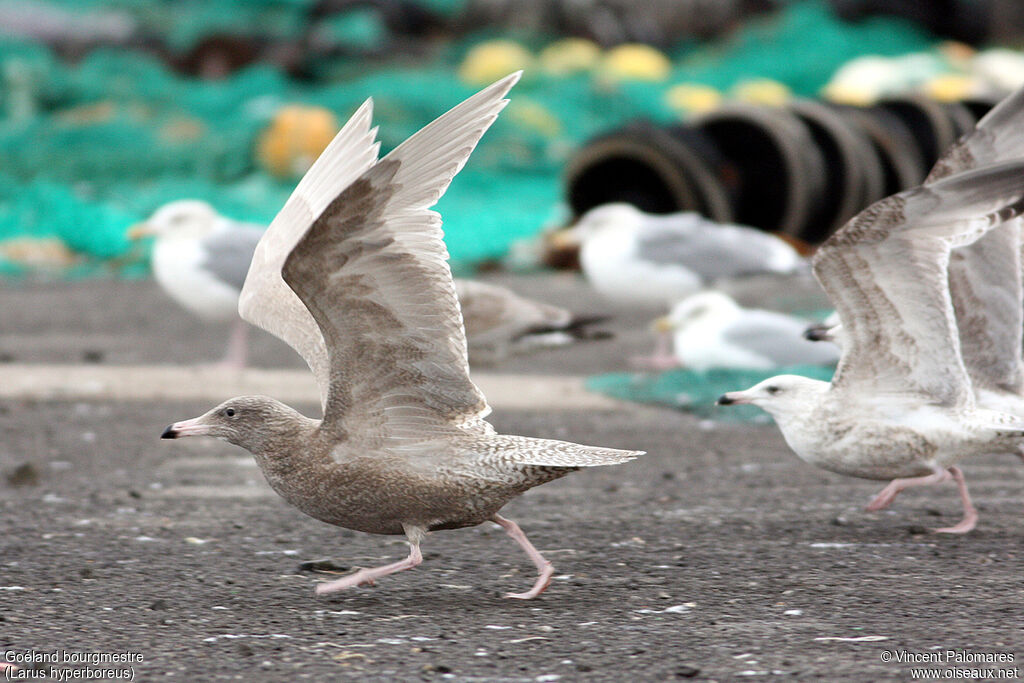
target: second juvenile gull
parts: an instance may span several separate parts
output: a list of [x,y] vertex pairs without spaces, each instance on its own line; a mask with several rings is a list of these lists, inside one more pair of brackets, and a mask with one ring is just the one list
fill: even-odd
[[523,548],[537,567],[538,577],[530,590],[506,597],[529,599],[546,590],[554,570],[514,523],[498,513],[507,502],[528,489],[586,466],[619,464],[640,453],[550,440],[497,434],[485,418],[490,410],[482,393],[469,378],[465,336],[442,235],[440,216],[431,210],[505,103],[504,96],[520,76],[516,73],[495,83],[438,118],[379,160],[368,100],[354,115],[305,176],[258,245],[239,303],[242,316],[285,340],[308,361],[321,392],[323,420],[310,419],[267,396],[233,397],[200,417],[172,424],[162,435],[166,438],[206,435],[223,438],[252,452],[271,487],[300,511],[329,524],[372,533],[406,535],[411,549],[406,559],[318,585],[316,593],[328,593],[367,583],[421,563],[420,543],[430,530],[462,528],[490,521],[500,525]]
[[745,391],[725,393],[719,404],[752,403],[772,414],[789,446],[804,460],[834,472],[870,479],[893,480],[868,506],[869,510],[884,509],[903,488],[953,480],[958,484],[965,515],[959,524],[936,531],[963,534],[974,527],[977,517],[957,462],[967,456],[1016,447],[1024,438],[1024,418],[977,406],[963,357],[946,275],[951,249],[977,240],[995,227],[1024,213],[1024,161],[984,167],[893,195],[866,208],[823,244],[813,259],[814,272],[838,312],[842,328],[842,357],[831,383],[789,375],[770,378]]

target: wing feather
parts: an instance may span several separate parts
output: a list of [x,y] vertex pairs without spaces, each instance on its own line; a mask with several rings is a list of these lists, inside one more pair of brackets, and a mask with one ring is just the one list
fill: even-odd
[[390,446],[462,431],[491,433],[492,429],[483,419],[490,410],[481,392],[469,379],[465,335],[438,214],[431,210],[507,101],[502,99],[519,77],[515,73],[471,97],[405,141],[346,188],[322,212],[284,261],[283,278],[309,310],[327,343],[329,366],[323,428],[349,438],[368,438]]
[[375,141],[376,129],[371,129],[372,100],[367,100],[352,116],[301,180],[256,247],[239,300],[239,312],[242,318],[282,339],[301,355],[312,370],[321,394],[321,406],[325,407],[328,390],[329,365],[323,337],[308,310],[283,280],[281,272],[285,259],[316,217],[348,186],[378,160],[379,142]]
[[[1024,390],[1024,368],[1021,356],[1024,325],[1024,293],[1021,276],[1021,220],[1010,220],[999,226],[969,246],[953,251],[949,267],[949,285],[960,336],[962,357],[973,384],[978,388],[1007,390],[1018,393]],[[1024,157],[1024,87],[1003,100],[981,119],[974,130],[961,138],[935,165],[926,180],[926,184],[979,167]]]
[[973,171],[887,197],[861,212],[823,244],[813,259],[814,273],[838,311],[844,331],[844,350],[833,381],[833,389],[870,390],[877,393],[915,393],[942,405],[964,405],[973,401],[970,382],[960,352],[960,343],[947,281],[947,271],[951,248],[970,244],[1002,222],[1019,216],[1024,210],[1024,162],[1010,162]]

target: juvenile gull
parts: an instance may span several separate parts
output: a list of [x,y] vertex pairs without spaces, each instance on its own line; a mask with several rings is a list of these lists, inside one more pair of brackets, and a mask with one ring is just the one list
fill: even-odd
[[526,352],[538,348],[565,346],[578,341],[608,338],[610,333],[591,329],[591,325],[604,321],[606,317],[596,316],[588,317],[578,316],[566,309],[523,297],[505,287],[473,280],[455,279],[455,287],[463,318],[471,363],[498,361],[510,354]]
[[434,121],[379,161],[370,122],[371,102],[364,103],[312,167],[258,245],[240,300],[241,315],[291,344],[309,362],[322,395],[323,420],[310,419],[266,396],[232,398],[200,417],[170,425],[164,438],[198,435],[217,436],[251,451],[270,485],[292,505],[323,522],[370,533],[405,534],[412,549],[407,559],[318,585],[318,594],[365,584],[421,563],[420,543],[428,531],[472,526],[490,520],[502,526],[533,560],[540,574],[530,590],[507,597],[534,598],[548,586],[554,570],[513,522],[498,514],[505,502],[529,489],[582,467],[623,463],[640,452],[584,446],[565,442],[498,434],[484,419],[490,410],[483,395],[469,378],[465,336],[442,236],[440,216],[431,210],[505,103],[504,96],[519,77],[518,73],[497,82]]
[[1024,162],[1019,161],[980,168],[888,197],[868,207],[824,243],[813,259],[813,271],[840,315],[843,348],[839,365],[831,383],[786,375],[770,378],[746,391],[723,394],[720,404],[752,403],[771,413],[790,447],[804,460],[832,471],[863,478],[893,480],[868,506],[869,511],[883,509],[903,488],[952,480],[958,484],[965,515],[959,524],[938,531],[963,534],[975,526],[977,516],[956,462],[971,455],[1014,448],[1024,440],[1024,419],[978,406],[963,358],[947,277],[951,248],[967,245],[1024,211]]
[[765,273],[787,274],[800,271],[806,266],[804,260],[791,246],[775,236],[751,227],[721,224],[691,212],[662,215],[647,214],[627,203],[614,203],[597,207],[584,214],[571,229],[557,233],[551,238],[561,246],[579,246],[581,267],[589,283],[600,293],[611,301],[654,306],[669,306],[718,280]]
[[834,346],[813,343],[802,337],[808,321],[782,313],[759,309],[744,309],[725,293],[709,290],[691,296],[675,305],[670,313],[654,322],[655,331],[672,336],[672,355],[667,357],[656,356],[649,361],[657,368],[683,366],[699,370],[721,367],[767,369],[804,364],[829,365],[838,362],[839,352]]
[[238,299],[253,252],[264,230],[262,226],[234,221],[217,213],[212,206],[200,200],[179,200],[160,207],[151,217],[129,229],[128,235],[135,240],[149,235],[155,237],[152,254],[152,266],[155,279],[164,291],[181,306],[208,322],[233,322],[233,329],[222,364],[231,367],[242,367],[246,364],[248,324],[239,317]]
[[[949,288],[955,313],[963,360],[979,405],[1024,417],[1024,369],[1021,355],[1024,326],[1024,296],[1021,272],[1021,219],[1012,219],[1001,223],[972,244],[952,250],[949,267]],[[926,184],[981,166],[1024,158],[1024,87],[1003,100],[978,122],[976,129],[959,140],[935,165],[926,180]],[[838,320],[826,320],[825,325],[807,330],[808,338],[842,343],[842,329]],[[1019,448],[1012,451],[1024,457]]]

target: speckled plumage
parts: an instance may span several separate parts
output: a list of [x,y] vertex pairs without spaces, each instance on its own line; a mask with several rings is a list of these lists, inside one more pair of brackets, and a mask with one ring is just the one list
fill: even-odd
[[330,524],[373,533],[407,535],[411,546],[409,558],[384,567],[369,569],[317,587],[320,594],[355,586],[416,565],[422,560],[418,545],[428,530],[466,527],[490,520],[504,527],[536,563],[540,575],[530,591],[509,597],[533,598],[547,587],[553,571],[514,523],[497,514],[503,505],[522,492],[582,467],[615,464],[632,459],[639,453],[499,434],[484,419],[490,410],[483,395],[469,378],[465,335],[437,213],[430,211],[506,101],[502,98],[518,78],[518,73],[487,88],[424,128],[378,162],[367,103],[358,111],[302,181],[257,248],[240,300],[241,315],[287,341],[307,360],[320,387],[324,417],[315,421],[268,397],[238,397],[197,418],[170,425],[164,436],[213,435],[250,450],[273,489],[304,513]]
[[726,393],[721,403],[754,403],[772,414],[792,449],[804,460],[838,473],[874,479],[895,479],[867,508],[872,511],[886,507],[902,488],[954,479],[960,490],[966,516],[960,524],[940,531],[963,533],[973,528],[976,516],[957,462],[970,455],[1010,448],[1024,441],[1024,418],[977,406],[971,380],[961,354],[960,338],[947,278],[951,250],[978,240],[1024,210],[1024,161],[991,165],[950,177],[883,199],[854,218],[820,248],[813,261],[814,272],[838,312],[841,322],[842,357],[831,383],[789,376],[771,378],[746,391]]

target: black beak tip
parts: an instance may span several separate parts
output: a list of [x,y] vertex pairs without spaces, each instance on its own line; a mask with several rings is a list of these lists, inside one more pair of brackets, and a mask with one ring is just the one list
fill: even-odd
[[716,400],[716,405],[730,405],[734,403],[733,399],[730,398],[726,395],[722,395]]
[[823,341],[827,330],[824,326],[818,325],[814,325],[805,329],[802,336],[807,340],[816,342]]
[[178,437],[178,433],[177,433],[172,424],[165,429],[161,435],[160,439],[174,439]]

